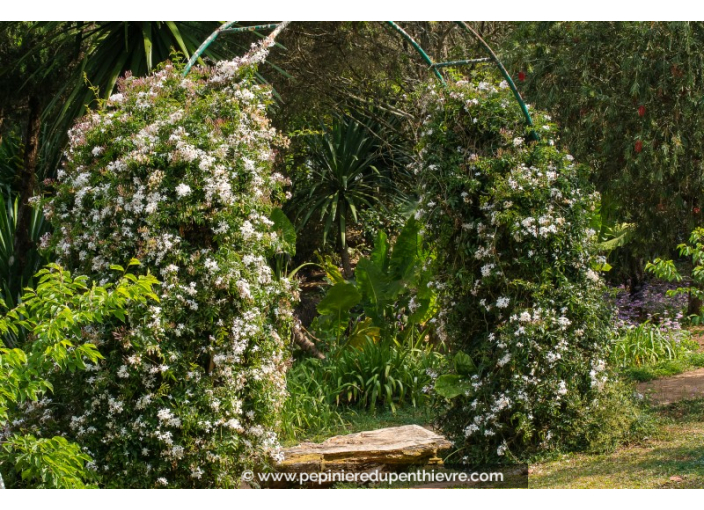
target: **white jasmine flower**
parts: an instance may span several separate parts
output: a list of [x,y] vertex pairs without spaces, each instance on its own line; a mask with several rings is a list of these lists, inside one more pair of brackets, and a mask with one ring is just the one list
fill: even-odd
[[510,353],[506,353],[497,363],[498,366],[501,367],[507,364],[511,359],[511,355]]
[[179,197],[184,197],[188,195],[192,192],[191,188],[187,184],[181,183],[176,188],[176,192]]
[[491,273],[492,269],[496,266],[493,264],[487,264],[483,266],[482,265],[481,272],[483,277],[487,277],[491,275]]
[[598,273],[597,273],[591,269],[588,269],[586,273],[586,277],[590,280],[595,282],[599,282],[600,280]]
[[496,305],[498,309],[499,308],[507,308],[509,304],[510,300],[510,298],[506,297],[500,297],[497,301]]

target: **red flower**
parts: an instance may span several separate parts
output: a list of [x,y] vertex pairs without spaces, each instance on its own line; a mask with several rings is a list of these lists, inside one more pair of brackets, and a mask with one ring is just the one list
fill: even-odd
[[641,105],[638,109],[638,114],[641,118],[642,117],[644,116],[646,111],[645,106]]
[[643,147],[643,143],[641,140],[637,140],[635,143],[635,151],[636,153],[640,153],[641,152]]
[[693,213],[695,214],[699,214],[701,211],[702,210],[698,207],[694,207],[693,209]]
[[526,76],[525,72],[521,71],[518,74],[518,78],[520,82],[521,82],[525,81],[526,77]]

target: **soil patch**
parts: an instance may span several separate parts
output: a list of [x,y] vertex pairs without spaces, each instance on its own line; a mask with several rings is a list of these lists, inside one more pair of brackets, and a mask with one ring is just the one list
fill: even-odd
[[637,385],[638,392],[651,399],[652,403],[658,405],[665,405],[682,400],[692,399],[704,397],[704,367],[696,370],[684,373],[671,377],[664,378],[642,383]]

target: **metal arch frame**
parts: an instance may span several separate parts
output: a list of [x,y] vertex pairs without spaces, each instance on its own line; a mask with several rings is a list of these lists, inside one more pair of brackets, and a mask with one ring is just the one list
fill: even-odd
[[[446,82],[439,69],[446,67],[453,67],[491,61],[496,65],[512,91],[515,98],[521,109],[527,125],[532,127],[534,125],[527,106],[510,75],[507,71],[498,57],[492,49],[476,31],[464,21],[454,21],[460,28],[477,40],[484,50],[488,53],[488,57],[483,58],[440,62],[434,62],[424,49],[409,34],[393,21],[384,22],[395,31],[414,48],[436,77],[444,86]],[[240,27],[232,27],[238,21],[230,21],[223,24],[209,36],[191,56],[184,70],[184,76],[188,74],[192,68],[206,50],[217,38],[220,34],[272,29],[276,29],[288,23],[286,22]],[[531,135],[537,139],[537,133],[533,130]]]

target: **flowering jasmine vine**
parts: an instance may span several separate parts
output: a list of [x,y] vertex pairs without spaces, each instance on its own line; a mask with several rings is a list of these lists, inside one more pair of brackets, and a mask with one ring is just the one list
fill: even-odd
[[524,451],[574,441],[585,429],[579,425],[606,400],[602,392],[609,377],[603,362],[612,336],[610,312],[603,298],[604,286],[594,268],[599,265],[589,221],[599,197],[585,187],[584,170],[549,141],[557,136],[548,116],[531,110],[532,119],[542,128],[537,142],[506,87],[485,80],[475,84],[466,81],[448,84],[447,88],[431,85],[417,96],[421,137],[413,172],[418,175],[423,193],[417,217],[426,223],[426,237],[436,243],[438,280],[443,284],[438,326],[455,348],[470,356],[472,363],[464,362],[450,405],[440,423],[470,461],[482,461],[520,454]]
[[185,79],[179,66],[168,64],[144,79],[127,75],[118,82],[118,92],[81,120],[69,132],[70,143],[53,198],[44,202],[45,215],[57,226],[51,240],[44,241],[54,249],[61,262],[82,273],[107,281],[116,276],[110,265],[136,259],[161,279],[158,306],[132,309],[125,324],[106,324],[85,333],[105,357],[86,376],[90,381],[75,381],[83,374],[72,374],[72,384],[56,384],[61,405],[53,419],[35,422],[38,432],[80,435],[108,487],[234,487],[244,469],[261,468],[281,455],[276,433],[285,392],[285,348],[295,290],[290,280],[274,277],[265,256],[280,249],[282,241],[273,230],[269,218],[273,205],[284,197],[285,178],[272,172],[276,147],[285,142],[271,126],[265,112],[271,102],[270,89],[256,84],[253,64],[265,57],[266,47],[256,47],[250,56],[208,68],[194,68]]

